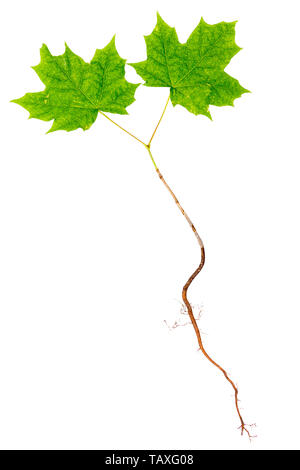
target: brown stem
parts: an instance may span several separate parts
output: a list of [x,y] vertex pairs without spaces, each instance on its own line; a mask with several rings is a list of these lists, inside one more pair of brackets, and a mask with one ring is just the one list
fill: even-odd
[[182,298],[187,309],[189,317],[194,329],[200,349],[206,358],[216,367],[223,373],[226,379],[231,385],[234,390],[235,396],[235,405],[241,425],[240,427],[242,436],[244,431],[248,434],[249,438],[252,438],[245,424],[240,411],[238,401],[238,389],[234,383],[229,377],[226,371],[216,362],[209,356],[204,347],[203,344],[200,331],[197,323],[190,303],[187,297],[187,293],[188,289],[193,281],[202,269],[205,263],[205,251],[203,242],[198,233],[194,225],[180,204],[177,198],[174,193],[166,182],[164,178],[158,168],[156,168],[157,173],[160,179],[163,183],[173,198],[177,206],[189,224],[194,233],[200,247],[201,253],[201,257],[200,264],[190,277],[184,286],[182,292]]

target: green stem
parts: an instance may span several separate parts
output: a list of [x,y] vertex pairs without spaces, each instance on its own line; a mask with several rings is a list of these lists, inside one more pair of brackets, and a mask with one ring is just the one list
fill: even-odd
[[157,164],[156,163],[151,152],[150,147],[151,146],[147,145],[144,144],[148,152],[152,162],[154,166],[156,171],[158,170]]

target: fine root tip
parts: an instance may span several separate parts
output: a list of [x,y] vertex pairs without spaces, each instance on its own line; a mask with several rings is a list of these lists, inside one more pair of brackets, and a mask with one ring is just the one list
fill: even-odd
[[252,442],[252,438],[253,439],[257,437],[257,435],[252,435],[248,429],[247,430],[247,426],[251,428],[254,427],[256,427],[256,424],[254,424],[248,425],[243,423],[238,429],[242,430],[241,431],[241,436],[243,436],[245,431],[248,437],[250,442]]

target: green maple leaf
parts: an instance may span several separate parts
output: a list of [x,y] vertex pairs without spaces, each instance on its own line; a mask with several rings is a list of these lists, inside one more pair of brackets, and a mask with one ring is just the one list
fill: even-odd
[[64,54],[57,56],[53,56],[45,44],[40,50],[41,58],[40,64],[33,68],[46,87],[44,91],[26,94],[21,98],[12,101],[20,105],[30,112],[30,118],[35,118],[47,121],[54,120],[52,127],[48,132],[59,130],[71,131],[80,128],[86,130],[93,124],[97,117],[99,111],[122,114],[127,114],[126,107],[133,103],[135,91],[138,85],[127,82],[124,77],[125,73],[125,60],[120,57],[115,46],[115,38],[102,50],[97,49],[91,62],[87,63],[71,51],[66,44]]
[[213,25],[209,25],[202,19],[184,45],[179,42],[175,28],[172,28],[163,21],[159,14],[157,14],[157,23],[152,33],[145,37],[147,49],[147,60],[138,63],[130,64],[145,81],[145,86],[156,87],[170,87],[170,97],[173,105],[180,104],[195,115],[202,114],[210,118],[209,105],[223,106],[228,105],[233,106],[234,100],[249,91],[240,85],[238,81],[224,72],[224,68],[228,65],[231,59],[240,49],[235,42],[235,22],[228,23],[224,22]]

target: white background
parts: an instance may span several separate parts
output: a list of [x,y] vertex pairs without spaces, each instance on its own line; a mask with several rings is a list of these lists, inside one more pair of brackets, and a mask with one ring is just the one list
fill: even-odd
[[[300,308],[299,275],[300,258],[299,189],[300,165],[299,142],[299,39],[297,1],[226,0],[191,1],[54,1],[49,2],[33,1],[9,1],[2,7],[1,52],[0,271],[0,448],[14,449],[299,449],[299,348]],[[185,41],[202,16],[209,23],[238,20],[236,40],[243,50],[236,55],[226,70],[252,92],[235,101],[235,107],[211,108],[213,121],[170,105],[152,145],[160,169],[196,225],[206,245],[207,265],[190,290],[191,303],[204,306],[200,325],[208,352],[225,367],[239,387],[242,411],[247,423],[256,423],[257,438],[251,443],[239,434],[232,390],[222,375],[200,354],[191,325],[170,331],[167,327],[180,318],[181,287],[199,262],[199,250],[192,233],[157,176],[145,149],[100,116],[89,131],[60,132],[44,135],[51,123],[27,119],[28,112],[8,101],[30,91],[38,91],[44,87],[30,66],[39,63],[39,48],[44,41],[53,54],[62,54],[65,40],[74,51],[89,62],[96,48],[104,47],[116,31],[118,52],[130,62],[145,59],[144,34],[150,34],[156,22],[156,9],[171,26],[176,26],[180,40]],[[115,120],[145,140],[149,138],[167,97],[168,89],[140,87],[127,117],[116,116]],[[134,82],[141,81],[129,66],[126,77]]]

